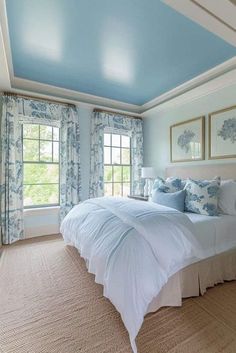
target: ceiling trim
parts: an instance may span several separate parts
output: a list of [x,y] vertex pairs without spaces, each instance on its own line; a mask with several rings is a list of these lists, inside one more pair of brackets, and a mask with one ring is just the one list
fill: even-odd
[[153,113],[153,112],[157,113],[169,110],[170,109],[193,102],[203,97],[205,97],[214,93],[222,90],[229,87],[236,85],[236,69],[232,70],[207,82],[189,90],[173,98],[151,108],[146,110],[144,114],[149,113]]
[[162,104],[164,104],[171,100],[175,99],[186,93],[211,81],[217,78],[222,76],[226,73],[230,72],[236,69],[236,56],[215,67],[198,76],[171,90],[142,105],[143,111],[146,111],[156,107]]
[[204,6],[201,4],[196,0],[189,0],[201,9],[206,12],[211,16],[212,16],[217,20],[227,27],[231,30],[235,32],[236,34],[236,29],[226,22],[221,18],[220,17],[216,15]]
[[[8,90],[11,88],[10,77],[9,71],[8,68],[8,62],[4,46],[4,38],[1,26],[1,22],[0,25],[0,68],[1,66],[0,75],[1,89]],[[0,9],[0,15],[1,13],[1,7]]]
[[[236,34],[235,29],[223,20],[218,16],[217,16],[199,2],[199,0],[161,0],[167,5],[168,5],[175,10],[205,28],[209,31],[220,37],[231,45],[236,47]],[[228,0],[221,0],[220,5],[221,3],[222,9],[225,5],[230,4]]]
[[49,96],[57,96],[57,97],[73,101],[79,103],[84,103],[88,105],[103,107],[107,107],[120,110],[139,114],[140,110],[140,106],[118,101],[107,98],[102,97],[88,94],[72,90],[61,88],[59,87],[41,83],[16,77],[14,77],[11,82],[13,90],[22,90],[30,92],[35,92]]
[[[55,99],[62,99],[75,104],[77,103],[92,107],[107,108],[117,110],[122,112],[145,116],[145,113],[153,109],[162,110],[175,104],[187,102],[191,96],[191,100],[199,98],[203,94],[209,94],[229,85],[236,83],[236,76],[230,73],[236,71],[236,57],[235,57],[196,77],[157,97],[142,105],[131,104],[103,97],[88,94],[72,90],[62,88],[25,79],[14,76],[13,66],[11,52],[7,18],[6,11],[5,0],[0,0],[0,50],[1,48],[1,29],[2,31],[3,47],[0,51],[0,64],[1,62],[1,55],[5,57],[6,64],[0,72],[0,82],[2,82],[2,77],[8,76],[8,88],[0,85],[0,90],[7,90],[18,93],[27,94],[34,92],[35,96],[44,98],[51,97]],[[177,0],[182,3],[186,1],[190,4],[190,0]],[[164,0],[164,2],[173,2],[173,0]],[[208,89],[204,90],[207,85]]]

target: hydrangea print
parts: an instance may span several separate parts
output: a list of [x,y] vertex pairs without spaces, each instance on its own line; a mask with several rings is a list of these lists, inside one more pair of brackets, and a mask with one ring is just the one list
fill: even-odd
[[233,143],[235,143],[236,141],[236,119],[235,117],[224,121],[224,122],[221,129],[218,132],[218,136],[222,137],[223,140],[229,140]]
[[187,153],[189,152],[191,147],[190,144],[193,140],[194,136],[195,138],[195,133],[193,131],[189,130],[184,130],[183,134],[181,134],[178,138],[177,143],[180,147],[182,149]]

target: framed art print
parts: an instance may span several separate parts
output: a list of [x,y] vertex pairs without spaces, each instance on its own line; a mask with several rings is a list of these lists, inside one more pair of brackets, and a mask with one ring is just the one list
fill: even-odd
[[196,118],[173,125],[170,128],[170,146],[171,162],[179,162],[196,161],[203,160],[205,156],[205,116],[200,117]]
[[209,159],[235,158],[236,158],[236,105],[228,108],[217,111],[209,114]]

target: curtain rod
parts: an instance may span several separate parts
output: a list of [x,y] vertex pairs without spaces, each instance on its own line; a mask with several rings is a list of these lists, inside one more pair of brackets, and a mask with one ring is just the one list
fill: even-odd
[[97,112],[112,114],[123,115],[128,117],[130,118],[134,118],[142,120],[142,117],[137,116],[129,114],[118,112],[114,111],[106,110],[96,108],[92,111]]
[[47,98],[42,98],[40,97],[27,95],[15,93],[13,92],[4,92],[4,95],[9,95],[18,97],[22,98],[35,100],[40,101],[46,101],[52,103],[59,104],[67,106],[71,106],[75,107],[75,104],[63,102],[64,101],[59,101]]

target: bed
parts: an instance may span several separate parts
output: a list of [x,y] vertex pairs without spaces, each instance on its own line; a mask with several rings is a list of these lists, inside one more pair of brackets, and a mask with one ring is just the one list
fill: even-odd
[[[128,331],[133,352],[137,352],[135,340],[144,318],[147,313],[153,312],[164,306],[180,306],[183,298],[204,294],[207,288],[228,280],[236,280],[236,216],[221,215],[217,217],[211,217],[188,213],[184,214],[174,210],[142,201],[126,200],[118,200],[105,198],[88,200],[81,206],[76,206],[63,221],[61,229],[65,242],[76,247],[87,264],[88,271],[95,275],[95,281],[104,286],[104,294],[114,305],[119,312]],[[203,178],[212,178],[217,174],[226,179],[231,178],[236,179],[236,164],[226,165],[202,166],[199,173],[199,168],[178,167],[166,169],[166,176],[173,176]],[[166,236],[163,242],[163,232]]]

